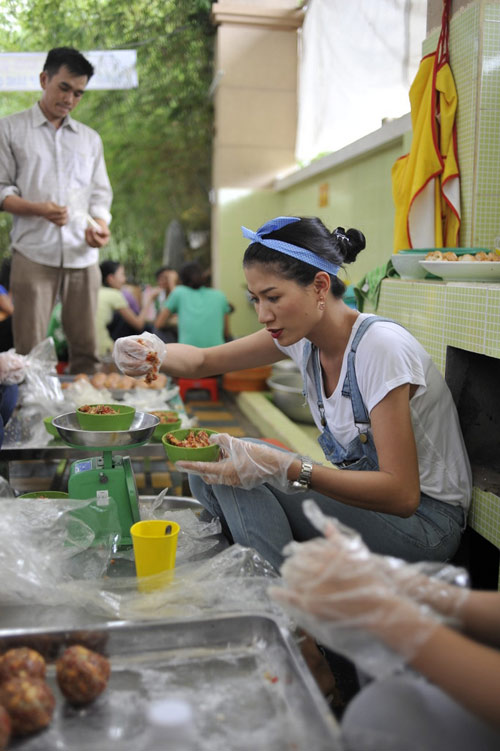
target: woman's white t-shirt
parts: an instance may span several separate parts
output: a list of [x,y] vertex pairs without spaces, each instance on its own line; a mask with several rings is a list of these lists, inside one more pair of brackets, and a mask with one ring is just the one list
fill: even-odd
[[[421,492],[438,500],[467,508],[470,502],[472,487],[471,469],[452,396],[446,382],[426,351],[407,329],[393,322],[380,321],[370,326],[358,344],[355,361],[356,378],[368,414],[393,389],[406,383],[419,386],[410,402],[411,415],[418,455]],[[347,370],[347,357],[354,337],[362,321],[372,314],[360,314],[356,320],[344,355],[339,381],[333,394],[327,398],[321,382],[321,393],[328,427],[334,436],[344,447],[359,434],[356,428],[350,399],[341,394]],[[316,426],[322,430],[316,396],[311,359],[307,373],[307,397]],[[284,348],[277,343],[278,348],[294,360],[301,369],[305,339]]]

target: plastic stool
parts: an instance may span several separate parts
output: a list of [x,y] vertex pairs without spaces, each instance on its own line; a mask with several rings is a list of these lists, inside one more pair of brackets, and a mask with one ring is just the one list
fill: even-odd
[[270,438],[262,438],[261,440],[277,447],[284,449],[288,451],[292,451],[292,449],[283,443],[276,439]]
[[184,400],[187,392],[192,389],[209,391],[211,401],[218,401],[218,386],[216,378],[206,378],[196,379],[178,378],[178,385],[181,399]]

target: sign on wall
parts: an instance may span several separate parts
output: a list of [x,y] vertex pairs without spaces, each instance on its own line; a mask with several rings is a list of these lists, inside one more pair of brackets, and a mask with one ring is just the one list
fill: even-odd
[[[98,51],[81,52],[95,68],[95,72],[86,90],[127,89],[138,87],[135,50],[120,50]],[[40,91],[39,76],[47,56],[47,52],[28,52],[24,53],[0,53],[0,91]]]

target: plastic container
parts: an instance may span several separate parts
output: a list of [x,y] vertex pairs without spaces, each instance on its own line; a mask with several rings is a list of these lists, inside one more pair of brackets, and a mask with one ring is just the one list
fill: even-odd
[[108,414],[92,414],[82,411],[79,407],[76,412],[78,422],[81,429],[91,431],[115,431],[128,430],[132,424],[135,414],[135,408],[127,405],[119,404],[93,404],[84,406],[99,407],[111,407],[116,413]]
[[180,528],[177,522],[161,519],[163,520],[145,520],[137,522],[131,526],[130,533],[132,538],[137,577],[153,576],[174,569],[176,556],[177,544]]
[[267,390],[266,380],[270,377],[272,370],[272,365],[267,366],[262,366],[254,368],[228,372],[223,377],[223,388],[229,391],[237,392],[244,391],[263,391]]
[[[167,441],[168,432],[162,438],[163,445],[168,458],[173,464],[178,461],[217,461],[219,454],[219,447],[217,444],[199,447],[192,447],[176,446]],[[174,431],[169,431],[174,435],[177,440],[181,441],[185,439],[190,432],[196,434],[203,431],[209,435],[216,433],[217,431],[201,428],[190,428],[188,429],[181,429]]]
[[48,433],[54,437],[59,438],[59,434],[57,430],[52,424],[53,416],[48,416],[50,417],[45,417],[43,420],[45,428]]
[[190,704],[183,699],[167,698],[154,701],[149,704],[147,710],[148,738],[147,751],[163,751],[170,749],[177,751],[197,751],[196,732],[194,721],[194,712]]
[[[155,427],[152,438],[155,441],[161,442],[162,438],[164,434],[181,428],[182,421],[177,412],[170,410],[154,410],[149,413],[160,419],[160,423]],[[168,420],[172,419],[172,421],[162,422],[162,416]]]

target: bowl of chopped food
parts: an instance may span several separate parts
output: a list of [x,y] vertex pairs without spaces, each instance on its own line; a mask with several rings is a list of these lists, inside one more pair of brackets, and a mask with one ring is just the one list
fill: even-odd
[[148,413],[159,418],[160,422],[155,428],[153,434],[152,439],[156,441],[161,441],[163,436],[167,432],[177,431],[181,426],[182,421],[177,412],[169,410],[159,410],[157,411],[152,411]]
[[219,446],[216,444],[210,444],[209,437],[217,432],[209,429],[191,428],[192,429],[180,429],[168,432],[163,435],[162,440],[165,451],[168,458],[173,464],[178,461],[217,461],[219,454]]
[[127,405],[119,404],[87,404],[78,408],[76,412],[78,423],[82,430],[95,431],[113,431],[128,430],[132,423],[135,413],[135,408]]

